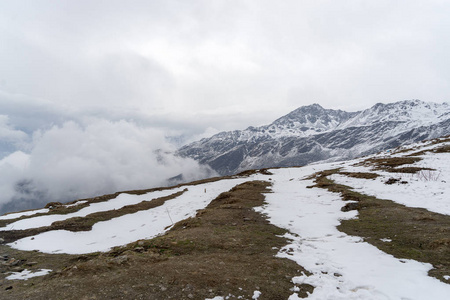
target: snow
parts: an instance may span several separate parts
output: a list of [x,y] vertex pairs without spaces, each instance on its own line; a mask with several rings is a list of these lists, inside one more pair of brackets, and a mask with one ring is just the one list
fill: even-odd
[[43,276],[48,274],[53,270],[47,269],[41,269],[37,271],[33,272],[27,269],[24,270],[20,272],[10,272],[13,273],[5,278],[5,279],[10,280],[27,280],[34,277]]
[[[341,220],[356,217],[356,211],[343,212],[339,209],[345,204],[338,194],[331,193],[322,189],[315,188],[307,189],[314,182],[300,179],[310,174],[308,167],[299,169],[290,169],[270,170],[276,174],[272,178],[274,183],[273,192],[266,195],[267,204],[258,210],[267,215],[271,223],[277,226],[288,229],[291,233],[286,236],[293,241],[278,252],[278,256],[292,259],[312,273],[311,277],[305,275],[292,278],[295,284],[307,283],[313,285],[315,289],[308,299],[450,299],[450,285],[445,284],[434,278],[427,276],[427,272],[431,269],[431,265],[411,260],[399,260],[356,237],[346,235],[335,228]],[[297,294],[293,293],[290,299],[299,299]]]
[[64,206],[68,207],[71,207],[80,205],[89,202],[86,200],[80,200],[82,201],[78,201],[72,204],[68,204]]
[[[94,224],[91,231],[74,232],[65,230],[58,230],[48,231],[37,235],[24,238],[10,244],[11,247],[21,250],[37,250],[46,253],[58,253],[79,254],[90,253],[100,251],[108,251],[113,247],[127,244],[140,239],[148,239],[164,233],[172,224],[195,215],[196,211],[205,207],[215,198],[221,193],[229,190],[234,186],[252,179],[244,178],[237,178],[208,183],[197,185],[187,186],[188,190],[177,198],[166,201],[163,205],[147,210],[137,212]],[[131,195],[127,195],[127,197],[143,198],[141,196]]]
[[65,220],[74,217],[83,217],[90,214],[98,212],[119,209],[124,206],[136,204],[146,200],[150,200],[171,195],[182,190],[182,188],[177,188],[175,189],[171,189],[151,192],[141,195],[134,195],[125,193],[119,194],[116,198],[103,202],[93,203],[86,207],[76,212],[68,214],[59,214],[40,216],[21,220],[11,223],[4,227],[0,227],[0,231],[11,230],[19,230],[42,227],[45,226],[50,226],[53,222]]
[[253,299],[257,300],[260,296],[262,293],[259,291],[254,291],[252,298]]
[[23,216],[27,216],[40,213],[46,213],[50,210],[48,209],[40,209],[36,210],[33,210],[21,212],[16,213],[12,213],[1,216],[0,215],[0,220],[13,219],[19,218]]
[[[422,160],[412,166],[433,168],[436,176],[427,178],[423,176],[375,171],[368,166],[354,166],[360,159],[344,162],[315,164],[299,168],[272,169],[270,176],[258,174],[245,178],[236,178],[149,193],[145,195],[122,194],[116,198],[105,202],[93,204],[73,214],[35,217],[9,224],[8,228],[32,228],[51,224],[55,219],[86,215],[94,212],[120,208],[126,205],[172,194],[187,187],[186,192],[176,198],[168,200],[161,206],[108,220],[96,223],[91,231],[75,232],[62,230],[45,232],[41,234],[24,238],[8,245],[19,250],[36,250],[47,253],[60,253],[79,254],[103,251],[141,239],[151,238],[166,232],[174,223],[195,215],[198,210],[205,207],[222,192],[246,181],[272,179],[272,193],[265,194],[266,204],[254,210],[266,215],[273,225],[287,229],[289,243],[279,250],[277,256],[293,260],[312,274],[293,277],[290,300],[300,299],[297,293],[301,290],[301,284],[310,284],[316,288],[306,299],[365,299],[417,300],[422,299],[450,299],[450,285],[427,275],[432,265],[408,259],[398,259],[365,242],[363,238],[348,235],[336,229],[342,220],[359,217],[356,210],[345,212],[340,210],[346,203],[339,195],[320,188],[306,188],[315,184],[308,177],[315,172],[337,168],[351,172],[375,172],[381,176],[374,179],[354,178],[337,174],[329,177],[337,182],[353,187],[356,191],[413,207],[418,207],[446,215],[450,215],[450,162],[448,153],[426,153]],[[10,275],[7,279],[26,279],[51,270],[43,270],[33,273],[26,270]],[[400,178],[409,183],[386,185],[385,181],[391,177]],[[414,152],[435,147],[432,143],[422,143],[409,152]],[[205,300],[222,300],[235,297],[231,294],[227,296],[218,296]],[[258,287],[253,293],[252,299],[263,297]],[[406,154],[393,151],[382,155],[397,156]],[[386,236],[380,240],[388,244],[392,237]],[[445,275],[444,279],[450,282],[450,275]]]
[[[411,166],[429,168],[434,169],[438,171],[423,171],[423,173],[413,174],[409,174],[382,172],[374,172],[380,175],[380,176],[372,180],[348,177],[340,174],[335,174],[329,177],[337,183],[352,187],[358,192],[368,195],[374,196],[380,199],[387,199],[411,207],[425,208],[430,211],[443,214],[450,215],[450,170],[449,155],[446,153],[428,153],[423,156],[423,160]],[[349,166],[343,169],[346,171],[369,172],[372,170],[366,167],[351,167]],[[388,185],[384,183],[390,178],[397,178],[403,181],[407,181],[407,184],[396,183]],[[411,165],[405,165],[406,168]],[[430,180],[426,179],[430,176]]]
[[[50,209],[46,208],[42,209],[32,210],[15,213],[12,213],[1,216],[0,215],[0,220],[7,220],[19,218],[23,216],[28,216],[40,213],[48,213]],[[83,201],[78,201],[72,204],[68,204],[64,206],[69,207],[70,207],[79,205],[88,202],[85,200],[81,200]]]

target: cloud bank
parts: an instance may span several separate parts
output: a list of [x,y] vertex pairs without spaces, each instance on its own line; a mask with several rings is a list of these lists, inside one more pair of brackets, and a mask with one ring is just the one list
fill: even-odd
[[[173,156],[174,146],[168,143],[162,131],[154,128],[145,128],[129,121],[113,121],[92,118],[83,124],[72,121],[65,122],[61,125],[56,125],[46,130],[38,130],[33,133],[30,142],[26,147],[29,151],[15,151],[0,160],[0,212],[36,207],[52,201],[66,202],[71,200],[124,190],[141,189],[166,185],[169,178],[182,174],[184,180],[189,181],[207,177],[214,174],[208,167],[200,166],[196,161]],[[14,139],[25,139],[24,133],[4,126],[0,122],[0,134],[6,135]]]
[[344,1],[195,0],[137,1],[38,0],[25,1],[0,1],[0,161],[0,205],[5,209],[19,203],[68,199],[112,191],[159,184],[163,178],[179,174],[200,174],[205,170],[191,161],[178,159],[169,154],[173,147],[220,131],[240,129],[267,124],[302,105],[318,103],[325,107],[353,111],[368,108],[376,103],[413,99],[438,102],[447,101],[450,93],[450,66],[449,53],[450,3],[444,0],[418,1],[414,0]]

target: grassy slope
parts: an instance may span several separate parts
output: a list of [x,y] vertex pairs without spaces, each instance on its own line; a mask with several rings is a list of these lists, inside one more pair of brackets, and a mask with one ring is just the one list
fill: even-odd
[[[2,299],[20,299],[24,298],[43,299],[90,299],[93,294],[98,299],[118,299],[122,297],[128,299],[202,299],[219,295],[226,296],[230,294],[250,299],[255,290],[260,290],[266,299],[287,299],[293,286],[291,279],[305,270],[292,261],[275,257],[277,250],[288,242],[280,237],[285,231],[272,225],[261,215],[255,212],[252,208],[263,204],[264,194],[269,183],[260,181],[251,181],[238,186],[216,198],[205,209],[198,212],[197,216],[178,223],[165,235],[154,239],[136,242],[125,247],[118,247],[108,253],[78,256],[62,255],[51,255],[32,252],[13,251],[16,258],[39,262],[35,267],[59,270],[47,276],[26,281],[3,282],[2,288],[14,287],[2,293]],[[301,295],[306,296],[306,291],[312,291],[312,286],[301,286]]]
[[[263,205],[263,196],[269,183],[257,181],[241,185],[215,199],[206,209],[199,211],[196,217],[178,223],[165,235],[154,239],[136,242],[124,247],[119,247],[110,252],[79,256],[65,255],[56,255],[19,251],[0,245],[0,254],[9,254],[8,260],[0,265],[0,299],[20,299],[24,298],[43,299],[197,299],[230,294],[250,299],[255,289],[262,290],[262,299],[287,299],[293,285],[289,279],[305,270],[291,261],[274,257],[280,247],[288,242],[279,236],[286,231],[269,224],[264,217],[253,211],[252,207]],[[356,219],[342,221],[338,229],[348,234],[359,236],[380,249],[399,258],[408,258],[433,264],[434,268],[429,274],[443,281],[442,276],[450,274],[450,217],[417,208],[410,208],[387,200],[379,199],[358,193],[346,186],[336,184],[326,177],[340,170],[330,170],[316,175],[316,186],[341,194],[344,200],[355,200],[356,204],[349,203],[343,209],[357,209],[360,216]],[[400,150],[405,152],[406,158],[367,160],[362,163],[379,169],[394,172],[420,172],[419,168],[401,166],[418,161],[425,152],[420,151],[408,156],[407,150]],[[114,212],[106,212],[92,215],[85,218],[70,220],[57,224],[65,229],[86,230],[97,220],[110,218],[129,209],[136,210],[143,208],[138,205]],[[3,279],[8,271],[18,271],[25,268],[32,269],[48,268],[55,271],[49,275],[24,281],[7,281]],[[343,175],[369,179],[378,176],[373,173],[342,173]],[[118,193],[89,199],[89,202],[107,201],[119,194]],[[60,207],[49,213],[67,213],[85,206],[66,208]],[[300,295],[305,296],[311,286],[302,286]],[[438,147],[434,152],[450,152],[449,147]],[[390,238],[393,242],[383,243],[381,238]],[[160,199],[151,205],[157,205],[168,199]],[[130,193],[140,194],[148,191],[131,191]],[[250,175],[251,171],[240,175]]]

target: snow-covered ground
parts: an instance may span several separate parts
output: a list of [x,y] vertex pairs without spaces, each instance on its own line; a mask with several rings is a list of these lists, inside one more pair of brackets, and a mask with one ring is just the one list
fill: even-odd
[[27,280],[34,277],[43,276],[48,274],[53,270],[47,269],[43,269],[33,272],[27,269],[22,270],[24,271],[16,272],[11,272],[13,273],[5,278],[8,280]]
[[[308,299],[444,299],[450,299],[450,285],[428,276],[427,273],[433,266],[410,260],[400,260],[363,241],[358,237],[349,236],[335,229],[342,219],[352,218],[356,216],[356,211],[342,212],[340,209],[344,204],[339,195],[317,188],[307,189],[306,187],[314,183],[310,180],[300,180],[311,173],[308,168],[272,170],[277,174],[273,178],[273,192],[266,195],[267,204],[262,207],[259,211],[266,214],[274,225],[288,229],[292,234],[287,235],[293,242],[280,250],[278,256],[292,259],[313,274],[309,276],[301,276],[293,278],[294,283],[307,283],[316,287]],[[289,299],[299,299],[295,292]]]
[[21,220],[11,223],[4,227],[0,227],[0,231],[11,230],[20,230],[52,225],[53,222],[65,220],[74,217],[83,217],[93,213],[110,210],[119,209],[125,206],[139,203],[146,200],[150,200],[171,195],[182,190],[182,187],[173,189],[150,192],[142,195],[136,195],[124,193],[118,195],[117,197],[107,201],[89,204],[91,205],[73,213],[61,215],[57,214],[40,216]]
[[[380,176],[372,180],[350,177],[338,174],[331,175],[329,178],[340,184],[351,186],[357,191],[364,194],[374,196],[380,199],[387,199],[411,207],[415,207],[424,208],[430,211],[443,214],[450,215],[450,153],[427,153],[422,156],[422,160],[413,165],[404,165],[404,167],[412,166],[435,169],[436,171],[423,170],[415,174],[395,173],[376,171]],[[372,172],[369,167],[361,167],[348,166],[343,168],[343,171],[364,172]],[[407,183],[384,184],[390,178],[395,178]]]
[[22,212],[14,213],[12,213],[0,216],[0,220],[9,220],[17,218],[24,216],[28,216],[33,215],[39,213],[46,213],[50,210],[45,208],[43,209],[31,210]]
[[[107,251],[115,246],[123,245],[141,239],[151,238],[164,233],[174,223],[195,215],[196,211],[205,207],[218,195],[243,182],[254,180],[272,180],[272,193],[266,194],[266,204],[256,210],[266,215],[270,222],[289,231],[287,235],[291,242],[279,251],[278,256],[292,259],[313,275],[293,277],[293,293],[289,299],[299,299],[294,284],[306,283],[316,287],[307,299],[450,299],[450,273],[445,276],[449,285],[427,275],[432,265],[405,259],[398,259],[365,242],[361,238],[347,235],[337,230],[341,220],[358,217],[356,211],[342,212],[341,208],[346,204],[339,195],[320,188],[307,188],[315,183],[306,177],[316,172],[336,168],[352,172],[375,172],[381,176],[374,179],[359,179],[337,174],[329,177],[339,183],[353,187],[359,192],[390,200],[412,207],[421,207],[433,212],[450,215],[450,153],[425,153],[422,160],[413,166],[437,169],[431,173],[411,175],[372,170],[370,166],[354,166],[360,159],[344,162],[316,164],[300,168],[273,169],[271,176],[259,174],[244,178],[227,179],[204,184],[187,186],[188,191],[158,207],[96,223],[91,231],[75,232],[62,230],[52,231],[21,239],[8,245],[21,250],[38,250],[42,252],[79,254],[97,251]],[[73,214],[35,217],[15,222],[3,229],[24,229],[48,225],[57,220],[75,216],[84,216],[93,212],[113,209],[172,194],[183,188],[166,190],[139,196],[124,194],[107,202],[93,204]],[[384,184],[390,177],[401,178],[406,184],[395,183],[391,185]],[[430,143],[420,144],[413,151],[421,150],[420,146],[431,148],[435,146]],[[400,156],[405,154],[390,152],[380,155],[391,156]],[[265,296],[256,290],[254,299]],[[228,299],[219,295],[215,299]],[[390,242],[387,236],[383,241]]]
[[[109,250],[113,247],[124,245],[140,239],[148,239],[164,233],[174,223],[195,215],[196,211],[205,207],[221,193],[229,190],[233,187],[248,180],[247,178],[236,178],[197,185],[187,186],[188,191],[173,199],[166,201],[163,205],[147,210],[137,212],[94,224],[91,231],[74,232],[65,230],[55,230],[24,238],[10,244],[13,248],[24,250],[37,250],[47,253],[59,253],[78,254]],[[162,194],[171,195],[175,190],[166,190],[168,191],[153,192],[152,197],[157,193],[160,198]],[[122,197],[140,199],[139,202],[148,197],[127,194]],[[33,219],[41,220],[42,216],[24,220],[32,224]],[[110,207],[108,201],[103,205]]]

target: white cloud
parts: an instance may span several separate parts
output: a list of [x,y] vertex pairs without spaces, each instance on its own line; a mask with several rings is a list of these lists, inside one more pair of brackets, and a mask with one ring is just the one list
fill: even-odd
[[[38,131],[34,133],[30,153],[16,152],[6,157],[0,161],[0,184],[2,191],[1,204],[13,201],[37,200],[42,202],[57,201],[65,201],[123,190],[150,188],[167,184],[167,179],[182,174],[185,180],[191,180],[203,178],[212,174],[208,168],[199,166],[195,161],[174,156],[171,152],[175,148],[166,142],[162,131],[150,128],[143,128],[131,122],[123,121],[113,122],[102,119],[92,119],[88,124],[82,125],[73,121],[67,122],[60,126],[55,126],[45,131]],[[36,199],[40,197],[45,199]]]
[[[116,178],[132,169],[143,171],[148,167],[160,168],[152,163],[156,157],[151,150],[171,147],[162,136],[176,137],[180,143],[220,131],[238,129],[266,124],[300,106],[316,102],[327,108],[336,108],[353,111],[367,108],[376,103],[412,99],[441,102],[449,100],[450,62],[447,58],[449,50],[450,3],[444,0],[418,1],[411,0],[387,1],[338,1],[201,0],[133,1],[132,5],[124,0],[97,1],[42,0],[38,1],[0,1],[0,114],[6,116],[0,122],[0,159],[17,150],[30,156],[29,173],[34,183],[39,177],[46,194],[62,185],[68,190],[78,189],[84,177],[98,181],[98,186],[125,186],[125,182],[140,182],[140,177]],[[143,162],[125,164],[122,152],[129,152]],[[171,157],[172,169],[181,168],[190,164]],[[42,132],[30,143],[30,136],[38,130]],[[85,180],[90,192],[94,190],[93,184]],[[87,166],[92,166],[94,171],[85,173]],[[67,174],[78,174],[74,181]],[[112,142],[114,138],[123,141],[119,144]],[[97,153],[113,151],[102,156]]]
[[[265,111],[276,109],[276,113],[286,113],[299,106],[316,102],[326,107],[344,109],[350,107],[366,108],[377,102],[417,98],[429,101],[445,101],[450,90],[447,84],[450,77],[447,53],[450,45],[446,36],[450,23],[447,17],[450,7],[446,1],[428,1],[425,6],[422,1],[381,1],[365,2],[350,0],[337,3],[333,1],[257,1],[134,1],[132,5],[124,1],[72,1],[7,2],[0,4],[0,58],[2,65],[0,72],[0,89],[75,107],[132,108],[149,114],[160,113],[192,113],[239,105],[247,112],[248,120],[254,115],[265,115]],[[241,121],[242,126],[255,125],[248,121]],[[267,116],[267,123],[280,115]]]
[[10,125],[9,121],[9,117],[5,115],[0,115],[0,140],[8,142],[11,142],[15,143],[23,141],[27,138],[27,134],[24,132],[20,130],[15,129]]

